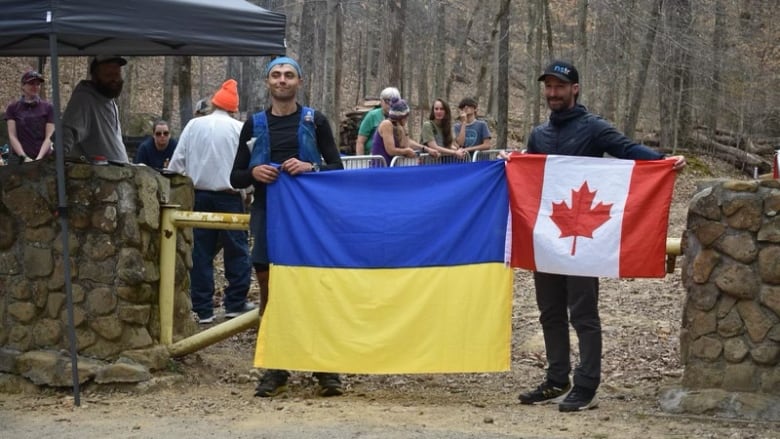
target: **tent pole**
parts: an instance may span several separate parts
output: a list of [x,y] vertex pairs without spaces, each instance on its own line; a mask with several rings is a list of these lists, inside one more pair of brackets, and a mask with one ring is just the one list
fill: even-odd
[[57,181],[58,203],[57,213],[60,219],[62,242],[63,271],[68,322],[68,335],[70,347],[74,402],[76,406],[80,406],[80,398],[77,347],[74,320],[74,310],[71,277],[71,269],[69,249],[69,236],[67,200],[65,181],[64,150],[62,139],[62,128],[60,110],[59,75],[58,68],[57,35],[52,31],[49,36],[51,67],[52,103],[54,113],[55,133],[55,154]]

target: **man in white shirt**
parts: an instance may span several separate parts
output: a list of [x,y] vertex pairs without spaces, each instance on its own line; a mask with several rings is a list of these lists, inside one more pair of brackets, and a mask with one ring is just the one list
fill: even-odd
[[[195,190],[195,211],[245,213],[243,200],[239,191],[233,189],[230,183],[230,175],[239,140],[242,123],[228,114],[238,112],[238,96],[236,80],[230,79],[223,83],[220,90],[216,92],[211,101],[214,110],[211,114],[191,119],[182,132],[176,149],[168,166],[168,170],[189,176],[192,180]],[[225,290],[223,303],[226,318],[233,318],[256,307],[246,300],[251,278],[251,267],[247,231],[241,231],[194,228],[193,233],[194,242],[192,256],[193,264],[190,274],[190,291],[193,309],[201,324],[212,323],[215,318],[213,302],[214,287],[213,260],[217,252],[217,241],[223,245],[225,274],[228,284]]]

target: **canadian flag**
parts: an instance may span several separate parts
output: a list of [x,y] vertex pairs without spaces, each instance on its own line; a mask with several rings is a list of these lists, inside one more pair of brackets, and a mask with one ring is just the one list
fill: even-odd
[[666,240],[669,210],[675,178],[672,160],[641,161],[586,157],[527,154],[512,154],[506,165],[512,222],[511,263],[513,267],[551,273],[600,277],[663,277],[665,273]]

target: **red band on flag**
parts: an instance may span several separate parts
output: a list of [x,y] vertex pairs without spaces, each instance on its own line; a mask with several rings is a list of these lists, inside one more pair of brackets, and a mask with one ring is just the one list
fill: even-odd
[[672,169],[673,161],[669,160],[660,161],[636,161],[632,175],[623,218],[620,253],[620,277],[665,277],[666,236],[670,206],[675,178],[675,174]]
[[510,265],[514,267],[521,267],[536,271],[536,265],[534,256],[533,233],[539,212],[543,184],[525,185],[517,184],[523,181],[544,182],[546,155],[523,155],[523,160],[509,160],[506,167],[512,220],[512,251]]

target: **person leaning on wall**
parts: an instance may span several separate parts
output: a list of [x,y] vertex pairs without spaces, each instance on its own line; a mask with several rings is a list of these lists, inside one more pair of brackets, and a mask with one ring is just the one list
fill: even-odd
[[51,137],[54,130],[54,117],[52,104],[40,98],[40,91],[45,78],[37,71],[31,70],[24,73],[21,78],[21,88],[22,94],[20,99],[10,104],[6,109],[5,118],[7,122],[9,141],[15,160],[10,161],[21,163],[42,159],[53,152]]
[[90,79],[80,81],[74,89],[62,117],[63,139],[63,147],[66,158],[89,161],[93,161],[100,158],[117,163],[129,163],[128,156],[123,142],[119,111],[116,99],[122,92],[123,86],[122,67],[128,63],[124,58],[116,55],[101,55],[91,58],[89,70]]

